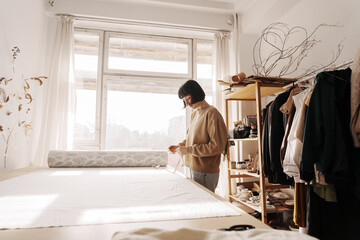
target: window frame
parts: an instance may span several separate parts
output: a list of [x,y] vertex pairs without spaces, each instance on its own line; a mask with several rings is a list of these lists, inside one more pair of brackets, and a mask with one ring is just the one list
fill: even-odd
[[[173,83],[179,85],[189,79],[197,80],[197,43],[214,43],[211,39],[194,38],[188,37],[169,36],[135,33],[130,33],[118,31],[93,29],[91,28],[75,27],[74,32],[97,34],[99,37],[98,62],[96,88],[95,140],[73,139],[73,147],[77,149],[89,149],[100,150],[105,149],[106,143],[106,131],[107,97],[108,83],[109,79],[120,78],[140,78],[150,80],[155,79],[161,81],[173,81]],[[188,44],[188,67],[189,71],[188,74],[165,73],[157,72],[143,72],[123,70],[108,69],[109,43],[109,37],[114,35],[117,36],[131,36],[142,37],[145,39],[162,39],[169,41],[179,42],[180,41]],[[188,127],[190,120],[191,110],[186,108],[186,128]]]
[[[122,75],[137,76],[161,77],[176,78],[183,78],[188,79],[192,77],[193,67],[193,59],[192,54],[193,46],[192,39],[186,38],[172,37],[156,35],[144,34],[136,34],[108,31],[105,32],[104,61],[104,73],[109,75],[113,74],[117,75],[118,74]],[[110,43],[109,39],[114,36],[117,37],[125,37],[134,39],[147,40],[164,40],[167,42],[177,42],[186,43],[188,46],[188,74],[174,73],[159,72],[139,71],[125,70],[115,69],[108,69],[109,49]]]
[[104,32],[105,31],[101,30],[82,28],[76,27],[74,30],[74,34],[78,33],[85,34],[91,34],[99,36],[98,55],[97,71],[96,88],[96,92],[95,127],[95,139],[73,139],[73,146],[81,150],[84,146],[93,149],[100,150],[101,136],[101,117],[100,113],[102,112],[102,108],[101,104],[102,98],[102,92],[101,88],[102,84],[103,68],[103,60]]

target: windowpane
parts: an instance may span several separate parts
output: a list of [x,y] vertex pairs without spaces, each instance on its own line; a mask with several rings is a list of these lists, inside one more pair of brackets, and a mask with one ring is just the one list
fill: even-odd
[[134,37],[122,36],[124,37],[111,36],[109,40],[109,50],[108,69],[122,70],[127,71],[156,72],[161,73],[184,74],[189,74],[189,61],[188,57],[189,49],[189,42],[173,41],[161,39],[145,38],[139,39]]
[[75,93],[75,112],[74,139],[83,140],[95,140],[96,136],[95,130],[96,122],[96,99],[98,59],[99,41],[99,35],[92,33],[76,32],[74,36],[75,40],[74,68],[75,76],[75,82],[72,86],[73,93]]
[[210,43],[198,43],[197,46],[197,79],[212,79],[212,44]]
[[96,110],[94,106],[96,106],[96,90],[90,90],[76,89],[76,108],[74,134],[74,139],[95,139],[95,118]]
[[196,44],[197,56],[197,66],[196,64],[197,70],[197,80],[199,83],[203,88],[207,96],[208,95],[212,95],[212,47],[212,43],[208,43],[200,42]]
[[146,92],[123,91],[118,80],[109,80],[108,85],[106,130],[106,149],[111,150],[166,150],[170,144],[175,144],[183,140],[185,136],[185,109],[183,109],[183,104],[176,94],[170,94]]

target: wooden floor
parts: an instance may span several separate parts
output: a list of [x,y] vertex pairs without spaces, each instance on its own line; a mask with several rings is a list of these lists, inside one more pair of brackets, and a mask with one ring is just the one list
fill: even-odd
[[[200,219],[164,221],[112,224],[91,225],[81,226],[55,227],[45,228],[24,229],[4,230],[0,230],[0,240],[7,240],[70,240],[74,239],[79,240],[110,240],[114,233],[118,231],[124,231],[132,229],[147,228],[155,228],[171,230],[182,228],[193,228],[215,230],[221,228],[227,228],[233,225],[242,224],[248,224],[253,225],[257,228],[271,228],[248,214],[244,211],[241,216],[223,217]],[[0,172],[0,181],[2,181],[34,171],[40,168],[28,168],[5,172]]]

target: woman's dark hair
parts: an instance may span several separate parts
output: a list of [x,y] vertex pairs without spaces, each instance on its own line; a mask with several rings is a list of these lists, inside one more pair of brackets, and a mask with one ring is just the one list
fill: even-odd
[[[194,80],[188,80],[180,87],[178,93],[178,97],[181,99],[188,95],[192,96],[191,97],[191,104],[193,104],[204,100],[205,98],[205,93],[200,85]],[[186,105],[184,101],[184,105],[186,108]]]

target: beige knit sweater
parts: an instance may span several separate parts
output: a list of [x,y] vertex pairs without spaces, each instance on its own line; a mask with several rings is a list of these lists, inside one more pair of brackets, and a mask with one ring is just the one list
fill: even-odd
[[227,139],[227,131],[226,126],[222,117],[215,107],[208,105],[194,111],[191,116],[190,125],[187,134],[187,138],[178,146],[186,146],[185,165],[186,166],[196,171],[202,172],[213,173],[219,172],[219,169],[221,154],[224,149]]

